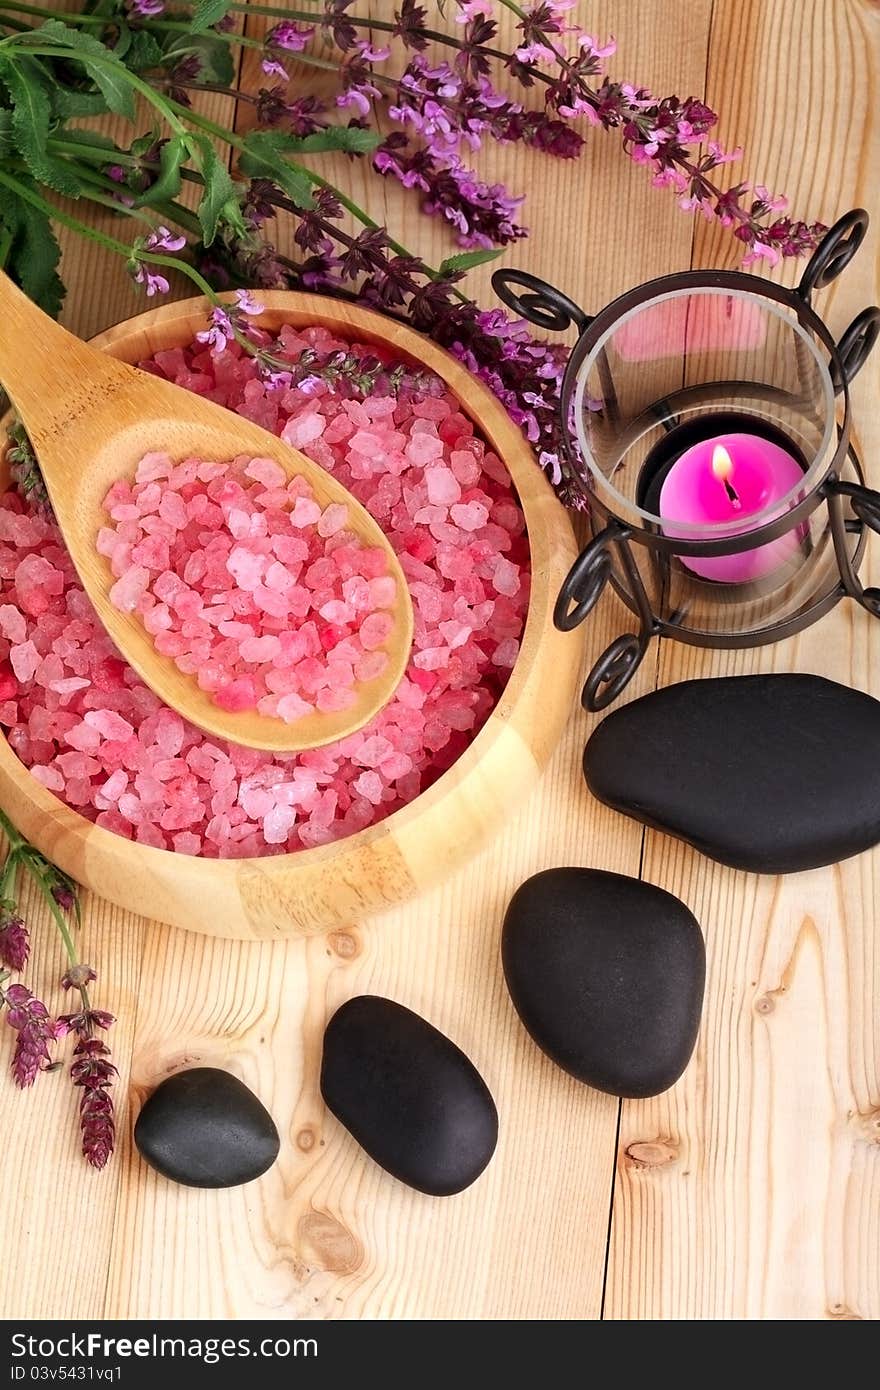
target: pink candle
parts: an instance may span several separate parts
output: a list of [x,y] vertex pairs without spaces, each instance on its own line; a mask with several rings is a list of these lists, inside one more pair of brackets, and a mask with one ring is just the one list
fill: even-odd
[[[731,535],[749,532],[748,518],[763,512],[789,494],[805,477],[797,458],[774,442],[752,433],[731,433],[702,441],[686,450],[671,466],[660,491],[659,512],[664,521],[663,532],[669,536],[690,534],[675,530],[675,523],[704,527],[742,521]],[[742,583],[757,580],[778,568],[794,555],[800,545],[801,527],[795,527],[773,542],[737,554],[712,557],[679,556],[682,565],[704,578],[731,583]],[[771,515],[782,515],[781,508]]]

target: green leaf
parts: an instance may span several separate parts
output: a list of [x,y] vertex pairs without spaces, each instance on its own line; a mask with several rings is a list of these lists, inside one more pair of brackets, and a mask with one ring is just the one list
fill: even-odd
[[126,70],[122,64],[118,64],[119,72],[109,65],[93,63],[83,56],[84,67],[102,94],[110,111],[133,122],[135,118],[135,106],[133,90],[126,74]]
[[153,35],[144,29],[131,31],[130,42],[125,53],[126,66],[132,70],[139,73],[153,68],[159,65],[162,59],[162,48]]
[[83,146],[105,150],[110,154],[117,154],[123,152],[113,139],[97,131],[89,129],[76,127],[70,127],[56,132],[57,137],[67,144],[77,144]]
[[186,138],[182,136],[176,136],[161,143],[159,154],[159,173],[156,180],[136,202],[140,206],[164,202],[175,198],[180,191],[182,180],[180,171],[189,154]]
[[487,249],[455,254],[445,259],[439,266],[439,273],[443,275],[466,271],[475,267],[495,260],[503,254],[503,249]]
[[59,86],[55,89],[53,105],[56,115],[62,119],[105,114],[107,110],[107,104],[102,93],[76,90]]
[[38,181],[67,196],[79,197],[81,185],[71,166],[47,153],[51,108],[38,66],[32,58],[17,56],[15,62],[5,53],[0,58],[0,73],[13,101],[11,132],[15,146]]
[[312,186],[305,170],[289,164],[283,157],[285,151],[291,149],[291,142],[296,142],[296,137],[288,136],[278,132],[251,132],[244,138],[245,149],[239,157],[239,169],[249,177],[265,177],[277,183],[287,195],[299,208],[308,209],[313,206]]
[[5,190],[0,208],[0,222],[10,240],[5,262],[6,270],[32,300],[53,317],[57,317],[64,297],[64,288],[56,269],[60,259],[60,250],[47,214],[27,203],[9,190]]
[[202,32],[214,25],[225,17],[230,7],[230,0],[196,0],[193,10],[192,23],[191,28],[193,33]]
[[332,126],[303,137],[284,136],[285,141],[291,141],[287,148],[304,152],[313,152],[342,151],[350,153],[366,153],[376,149],[384,137],[375,131],[352,127]]
[[199,34],[172,34],[168,42],[164,44],[159,61],[187,54],[196,54],[202,63],[197,81],[215,83],[225,86],[232,86],[235,82],[235,69],[231,46],[213,33]]
[[223,223],[236,235],[244,235],[245,228],[237,198],[235,186],[228,171],[211,142],[205,137],[192,135],[188,137],[191,152],[194,144],[204,185],[204,193],[196,211],[202,228],[204,246],[211,246]]
[[14,146],[12,131],[12,111],[5,109],[0,109],[0,154],[9,152]]

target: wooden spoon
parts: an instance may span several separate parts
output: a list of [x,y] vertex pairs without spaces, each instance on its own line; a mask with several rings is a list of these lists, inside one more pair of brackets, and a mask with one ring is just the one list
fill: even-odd
[[[102,623],[122,655],[161,700],[204,731],[253,748],[293,752],[335,741],[362,727],[388,701],[404,673],[412,642],[413,616],[411,599],[403,571],[383,531],[360,503],[328,472],[260,427],[214,403],[91,348],[47,317],[0,271],[0,380],[32,440],[56,517],[81,582]],[[384,674],[355,686],[357,701],[348,711],[310,714],[291,724],[254,710],[235,713],[223,710],[167,657],[157,652],[138,615],[121,613],[108,599],[114,579],[107,559],[96,551],[97,530],[108,521],[101,503],[115,480],[133,478],[140,458],[150,451],[165,452],[178,461],[190,456],[222,462],[243,454],[272,458],[291,476],[303,474],[320,504],[343,503],[349,508],[350,529],[363,544],[385,550],[388,570],[398,584],[393,629],[386,646],[389,659]]]

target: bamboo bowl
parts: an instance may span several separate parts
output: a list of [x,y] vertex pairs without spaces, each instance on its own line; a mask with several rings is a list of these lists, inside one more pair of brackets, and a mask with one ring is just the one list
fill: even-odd
[[[207,935],[242,939],[270,939],[318,933],[404,901],[455,869],[503,825],[551,755],[573,705],[581,647],[553,628],[552,613],[555,596],[577,552],[570,522],[538,467],[524,439],[495,397],[454,358],[414,331],[370,311],[319,296],[274,291],[260,296],[266,307],[261,326],[321,324],[343,336],[391,348],[400,357],[424,365],[446,381],[480,431],[508,467],[524,511],[531,553],[532,592],[520,654],[502,697],[469,748],[427,791],[380,823],[333,843],[285,855],[235,860],[200,859],[133,843],[88,821],[35,781],[0,735],[0,803],[21,831],[43,852],[80,883],[124,909]],[[149,311],[111,328],[93,340],[97,346],[133,364],[159,350],[185,345],[206,322],[206,300],[192,299]],[[8,482],[8,465],[0,453],[0,485]]]

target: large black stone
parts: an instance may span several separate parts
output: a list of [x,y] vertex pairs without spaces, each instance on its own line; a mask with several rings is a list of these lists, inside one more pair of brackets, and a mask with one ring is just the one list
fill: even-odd
[[490,1161],[497,1141],[498,1118],[494,1102],[483,1080],[467,1056],[443,1034],[418,1015],[390,999],[362,995],[345,1003],[332,1017],[325,1031],[321,1083],[322,1096],[331,1111],[378,1164],[404,1183],[431,1195],[452,1195],[471,1185]]
[[224,1070],[202,1067],[174,1074],[161,1083],[145,1103],[135,1124],[134,1137],[137,1148],[148,1163],[166,1177],[184,1185],[207,1188],[231,1187],[249,1182],[263,1174],[276,1159],[279,1149],[279,1136],[273,1120],[258,1098],[237,1078]]
[[587,868],[558,868],[539,873],[522,884],[509,904],[502,931],[502,963],[510,995],[523,1023],[543,1051],[564,1070],[597,1089],[625,1097],[645,1097],[662,1092],[675,1083],[689,1061],[698,1033],[705,974],[705,950],[700,928],[690,911],[672,894],[636,879]]
[[871,697],[825,679],[800,673],[698,680],[658,690],[609,715],[590,736],[583,758],[587,784],[597,798],[627,815],[685,841],[703,853],[733,868],[775,874],[805,870],[837,862],[880,842],[880,704]]

